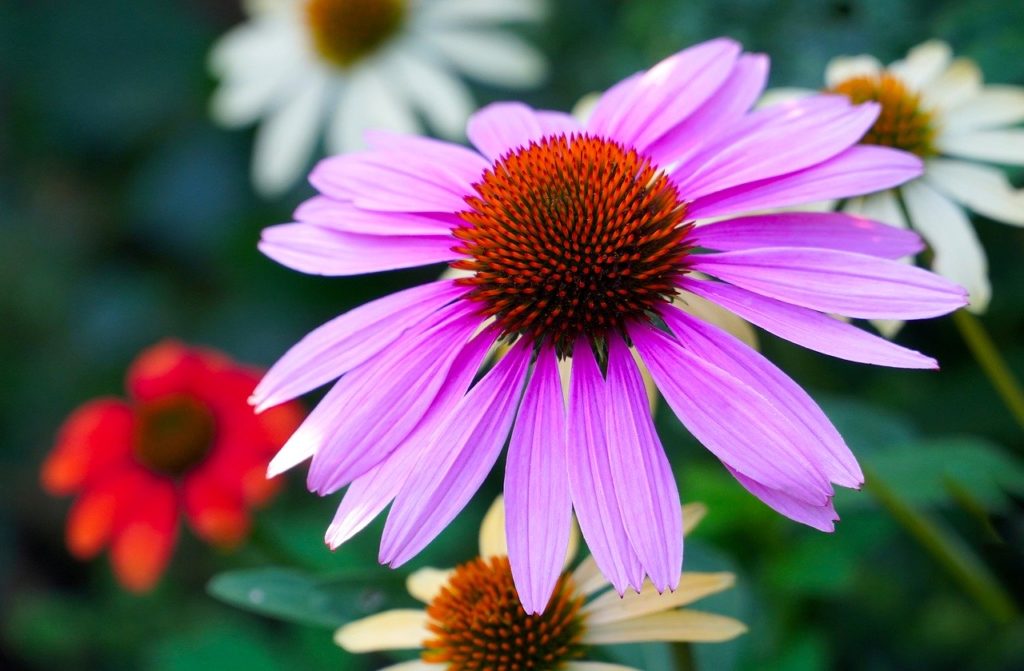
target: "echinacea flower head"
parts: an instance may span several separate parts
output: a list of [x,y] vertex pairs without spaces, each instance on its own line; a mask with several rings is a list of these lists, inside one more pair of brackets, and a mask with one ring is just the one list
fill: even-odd
[[[677,590],[671,594],[661,594],[648,582],[640,592],[620,596],[611,590],[590,556],[572,570],[567,569],[575,555],[575,542],[570,546],[549,603],[542,613],[530,614],[522,607],[512,577],[505,534],[504,506],[500,497],[489,511],[480,533],[480,556],[453,569],[422,568],[411,575],[406,584],[411,595],[425,604],[426,608],[385,611],[341,627],[334,637],[340,646],[352,652],[421,649],[421,660],[388,667],[384,671],[636,671],[630,667],[586,661],[589,651],[600,645],[642,642],[724,642],[745,633],[745,625],[732,618],[685,608],[698,600],[731,588],[735,582],[734,574],[686,572],[679,577]],[[687,535],[706,512],[700,503],[686,505]]]
[[285,404],[257,417],[246,402],[261,372],[238,364],[219,352],[166,340],[140,353],[127,374],[128,399],[103,398],[91,401],[74,411],[59,430],[55,447],[44,462],[41,475],[43,487],[53,495],[76,495],[67,522],[67,544],[72,554],[81,559],[92,558],[109,545],[114,574],[123,586],[133,591],[147,591],[156,583],[171,558],[182,514],[198,537],[215,545],[229,547],[241,541],[249,530],[249,509],[266,503],[277,490],[278,482],[265,479],[267,462],[303,418],[297,403]]
[[497,86],[524,87],[540,82],[547,68],[541,54],[508,29],[510,23],[537,22],[545,14],[544,0],[488,0],[484,3],[462,0],[249,0],[244,3],[250,19],[225,35],[211,51],[210,68],[222,82],[212,98],[211,111],[217,123],[234,128],[263,120],[255,141],[252,169],[255,186],[265,195],[276,195],[297,182],[322,137],[333,154],[363,148],[363,131],[370,127],[417,133],[423,119],[437,135],[460,140],[469,114],[475,108],[471,94],[459,75]]
[[[722,38],[694,46],[616,85],[603,95],[585,125],[566,114],[509,103],[489,105],[469,119],[468,135],[476,150],[424,138],[374,133],[369,151],[327,159],[310,176],[320,194],[299,207],[295,222],[265,229],[259,248],[272,259],[302,272],[341,276],[445,262],[469,275],[410,288],[365,305],[320,326],[286,353],[258,385],[252,402],[264,409],[341,377],[276,457],[269,472],[277,473],[312,457],[307,485],[322,496],[349,487],[326,539],[335,548],[390,504],[379,560],[395,567],[407,561],[441,531],[477,490],[509,439],[505,485],[511,572],[528,613],[542,610],[557,581],[574,511],[596,562],[618,590],[640,589],[646,574],[659,591],[676,588],[682,555],[682,522],[675,480],[653,424],[636,354],[682,423],[752,492],[783,514],[821,529],[833,529],[833,484],[857,488],[863,479],[856,461],[825,415],[801,388],[761,355],[718,328],[675,307],[672,302],[697,294],[782,337],[815,350],[855,361],[908,368],[933,368],[936,362],[829,316],[918,319],[944,314],[965,304],[964,290],[939,276],[895,260],[921,248],[916,234],[836,212],[734,216],[742,212],[852,196],[894,186],[920,174],[920,159],[893,148],[855,145],[879,114],[877,104],[853,105],[842,96],[822,96],[749,112],[763,90],[768,61]],[[474,384],[480,365],[498,342],[508,352]],[[567,389],[557,363],[572,357]]]
[[1024,226],[1024,192],[1013,188],[1003,170],[986,163],[1024,166],[1024,86],[985,85],[978,65],[967,58],[954,59],[950,46],[934,39],[912,49],[905,58],[885,66],[872,56],[840,57],[829,62],[825,75],[827,91],[847,96],[853,102],[877,101],[881,108],[880,115],[862,140],[865,144],[892,147],[914,153],[925,161],[923,176],[894,190],[884,190],[848,201],[842,210],[902,227],[910,226],[921,234],[931,249],[933,270],[965,286],[971,296],[970,311],[985,312],[991,295],[986,255],[964,210],[969,210],[1009,225]]

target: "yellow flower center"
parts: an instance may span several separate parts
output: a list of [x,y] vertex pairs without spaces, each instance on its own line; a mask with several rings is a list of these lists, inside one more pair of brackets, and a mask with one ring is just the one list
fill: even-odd
[[319,54],[330,63],[342,68],[347,68],[376,50],[397,32],[403,23],[407,9],[405,0],[308,0],[306,7],[306,18],[314,45]]
[[460,566],[427,608],[428,626],[434,637],[424,642],[423,661],[445,665],[451,671],[554,671],[564,668],[567,662],[582,655],[581,641],[584,629],[584,616],[580,610],[585,597],[577,593],[570,574],[563,574],[546,609],[539,615],[526,615],[514,586],[508,557],[495,557],[490,559],[478,558]]
[[845,95],[855,104],[871,101],[881,104],[881,111],[878,118],[861,142],[867,144],[881,145],[904,150],[922,157],[936,154],[934,143],[936,132],[934,112],[923,107],[920,94],[911,90],[897,77],[888,73],[877,75],[866,75],[849,78],[832,88],[830,92]]
[[215,426],[211,411],[191,396],[173,395],[147,402],[139,407],[134,444],[134,452],[139,461],[153,470],[166,475],[180,476],[201,462],[207,454],[213,442]]

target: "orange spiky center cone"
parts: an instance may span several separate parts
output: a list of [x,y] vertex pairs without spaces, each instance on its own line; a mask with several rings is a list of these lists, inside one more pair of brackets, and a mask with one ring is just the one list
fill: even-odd
[[830,92],[844,95],[856,104],[872,101],[880,104],[881,110],[875,123],[862,139],[862,143],[892,147],[910,152],[922,157],[933,156],[936,152],[934,144],[936,133],[934,113],[923,106],[920,94],[913,91],[899,78],[889,73],[877,75],[867,75],[852,77],[833,87]]
[[521,335],[552,343],[563,356],[583,336],[602,349],[608,333],[620,331],[629,320],[646,318],[673,295],[689,248],[685,242],[692,225],[685,222],[686,208],[672,181],[647,159],[613,141],[583,134],[550,136],[506,154],[489,169],[466,200],[468,209],[458,214],[463,223],[452,232],[461,243],[454,249],[468,257],[451,265],[473,275],[457,280],[471,288],[469,299],[481,302],[481,313],[494,319],[507,337]]
[[581,607],[585,598],[577,593],[570,574],[561,577],[545,610],[539,615],[527,615],[521,604],[513,580],[508,557],[476,558],[460,566],[427,608],[428,624],[432,637],[424,642],[423,661],[445,665],[452,671],[554,671],[564,668],[567,662],[582,656],[581,642],[585,623]]

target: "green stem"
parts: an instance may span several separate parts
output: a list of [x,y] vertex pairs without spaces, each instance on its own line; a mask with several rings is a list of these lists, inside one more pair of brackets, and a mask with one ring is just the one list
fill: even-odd
[[971,352],[1008,409],[1022,428],[1024,428],[1024,391],[980,321],[974,315],[962,309],[953,314],[953,320]]
[[1015,620],[1018,615],[1015,605],[978,557],[958,537],[915,509],[886,484],[874,473],[866,473],[865,488],[899,525],[913,537],[983,610],[997,623],[1004,624]]
[[676,671],[697,671],[697,666],[691,644],[684,642],[676,642],[672,647]]

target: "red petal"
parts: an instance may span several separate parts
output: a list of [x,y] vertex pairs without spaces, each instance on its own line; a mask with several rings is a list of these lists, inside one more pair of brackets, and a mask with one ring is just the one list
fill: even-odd
[[132,473],[130,480],[126,479],[124,492],[125,498],[119,502],[111,552],[111,560],[114,572],[120,583],[127,589],[134,592],[145,592],[153,587],[165,569],[170,559],[176,541],[178,511],[177,496],[172,482],[145,471],[139,470]]
[[131,453],[135,419],[131,409],[127,403],[114,399],[99,399],[85,404],[72,413],[59,430],[56,445],[43,464],[41,472],[41,482],[44,489],[53,495],[65,495],[78,491],[89,481],[95,481],[111,468],[124,461]]
[[129,369],[126,382],[129,393],[137,400],[147,400],[170,394],[191,392],[200,366],[197,356],[180,342],[173,340],[165,340],[143,351],[135,360]]
[[270,453],[275,453],[295,431],[303,420],[306,414],[305,408],[299,402],[289,402],[264,411],[258,417],[269,443]]
[[118,503],[121,478],[119,473],[113,473],[102,482],[86,490],[74,503],[69,512],[66,531],[66,540],[70,553],[80,559],[89,559],[98,554],[109,541],[113,528]]
[[249,517],[245,504],[237,487],[231,489],[223,487],[215,477],[215,473],[208,470],[204,473],[197,473],[185,481],[183,490],[185,514],[196,534],[201,538],[213,544],[228,547],[236,546],[249,531]]

